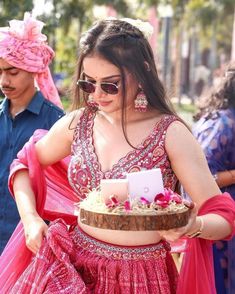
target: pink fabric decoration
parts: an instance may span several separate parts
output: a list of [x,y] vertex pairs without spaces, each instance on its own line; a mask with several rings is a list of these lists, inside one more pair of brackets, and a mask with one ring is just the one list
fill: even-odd
[[49,65],[55,54],[51,47],[48,46],[46,42],[47,38],[41,31],[44,25],[44,23],[30,16],[30,13],[25,12],[23,21],[15,20],[11,20],[9,23],[10,26],[6,28],[0,28],[0,58],[2,58],[13,66],[32,73],[36,73],[35,79],[38,86],[45,97],[52,102],[61,108],[63,108],[58,92],[54,83],[49,69]]
[[[54,220],[61,217],[67,224],[75,224],[77,218],[74,214],[74,202],[78,202],[78,198],[70,187],[67,178],[67,162],[68,158],[46,169],[42,169],[37,160],[34,145],[46,132],[38,129],[30,140],[18,154],[18,158],[13,163],[9,183],[9,187],[12,192],[12,181],[14,177],[14,173],[21,169],[27,168],[32,182],[32,187],[37,198],[37,209],[40,215],[49,220]],[[215,294],[214,277],[211,246],[212,241],[196,238],[188,241],[187,247],[180,275],[177,293],[180,294],[188,293],[193,294]],[[0,288],[3,293],[9,293],[21,274],[30,262],[32,257],[31,252],[26,248],[22,224],[20,223],[13,234],[8,244],[0,258]],[[235,218],[235,206],[234,201],[227,192],[213,197],[206,201],[199,211],[200,215],[211,213],[219,214],[223,217],[230,223],[233,230],[228,238],[231,238],[235,232],[234,222]]]
[[[214,277],[213,256],[212,251],[212,245],[213,241],[207,240],[200,238],[193,238],[188,240],[186,250],[182,264],[178,286],[177,294],[187,293],[208,294],[216,294],[215,284]],[[226,240],[230,239],[234,236],[235,232],[235,203],[229,193],[223,193],[223,194],[215,196],[209,199],[204,203],[200,209],[198,214],[201,215],[210,214],[210,213],[219,215],[226,219],[230,224],[233,230],[230,235],[225,238]],[[188,283],[185,281],[191,281]]]
[[34,294],[56,294],[60,293],[69,294],[140,294],[166,294],[175,293],[177,285],[178,275],[174,262],[170,255],[169,249],[169,245],[164,241],[154,245],[149,245],[137,247],[133,246],[117,246],[102,242],[84,233],[80,228],[76,228],[68,232],[67,225],[60,218],[51,223],[47,233],[47,238],[43,243],[39,251],[25,272],[23,273],[10,293],[13,294],[23,294],[27,293]]
[[[18,154],[18,159],[15,160],[12,165],[10,184],[12,190],[12,180],[16,171],[22,169],[28,169],[30,177],[32,181],[32,186],[37,196],[37,212],[44,218],[50,220],[54,220],[61,217],[67,224],[71,224],[76,223],[77,218],[74,214],[74,203],[79,201],[69,184],[67,178],[67,166],[69,158],[67,158],[57,164],[54,165],[43,170],[39,164],[36,157],[34,145],[47,131],[43,130],[37,130],[34,135],[30,140]],[[0,293],[8,293],[24,270],[28,265],[33,257],[32,252],[27,249],[25,242],[24,232],[22,223],[20,221],[12,236],[0,257]]]
[[45,293],[56,294],[61,293],[68,294],[72,293],[77,294],[92,294],[86,290],[86,285],[76,270],[76,267],[71,263],[71,259],[76,258],[74,245],[68,231],[66,223],[59,219],[57,220],[51,223],[48,230],[47,238],[43,240],[42,245],[38,253],[31,263],[27,270],[20,278],[11,290],[9,294],[23,294],[27,293],[34,294],[40,294]]

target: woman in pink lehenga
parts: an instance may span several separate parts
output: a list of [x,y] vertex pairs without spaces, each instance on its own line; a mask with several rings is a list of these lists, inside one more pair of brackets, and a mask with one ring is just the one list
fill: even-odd
[[[27,247],[37,256],[32,258],[19,240],[13,236],[0,261],[0,266],[9,263],[0,277],[0,287],[5,287],[4,293],[139,293],[147,294],[188,293],[215,293],[210,251],[211,241],[231,237],[234,232],[235,209],[233,201],[229,195],[221,193],[210,172],[200,148],[187,128],[171,107],[157,73],[152,51],[145,35],[147,24],[140,21],[110,19],[97,22],[80,40],[80,53],[74,87],[74,108],[85,106],[62,118],[42,139],[37,133],[32,139],[30,143],[26,145],[13,165],[10,186],[14,193],[23,224]],[[188,225],[179,229],[167,231],[116,231],[94,228],[83,224],[72,215],[72,203],[86,197],[86,193],[99,185],[101,179],[124,178],[127,172],[156,168],[161,168],[165,187],[174,190],[179,180],[196,205],[192,212]],[[170,253],[169,241],[175,240],[185,235],[198,237],[190,240],[179,280],[177,271]],[[24,259],[24,265],[18,266],[19,252],[12,258],[13,246],[18,246]],[[68,177],[72,192],[65,179],[66,164],[58,161],[69,155]],[[51,220],[56,219],[48,228],[42,218]],[[15,264],[16,274],[10,271]],[[20,226],[17,231],[20,236]]]

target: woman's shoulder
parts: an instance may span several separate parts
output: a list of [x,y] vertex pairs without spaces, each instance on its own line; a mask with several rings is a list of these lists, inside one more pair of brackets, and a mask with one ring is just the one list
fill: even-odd
[[170,124],[169,122],[167,129],[166,127],[166,147],[168,146],[169,147],[170,145],[170,148],[175,149],[179,148],[181,150],[190,146],[194,145],[195,141],[195,139],[189,127],[181,120],[177,116],[173,116],[170,120]]
[[[153,132],[158,137],[162,139],[163,139],[164,145],[169,138],[173,138],[174,142],[176,139],[178,142],[178,137],[182,135],[183,133],[182,138],[186,132],[190,134],[189,130],[186,125],[180,118],[175,115],[167,114],[161,114],[157,119],[155,123],[155,126]],[[176,136],[174,135],[177,134]]]
[[172,124],[173,124],[178,121],[180,121],[180,120],[176,115],[168,114],[162,114],[158,115],[158,116],[156,120],[156,126],[158,126],[163,129],[168,129],[168,127]]
[[63,118],[61,118],[62,123],[70,127],[68,128],[70,129],[75,129],[80,121],[85,112],[86,108],[80,108],[78,109],[77,109],[67,113]]
[[164,119],[168,122],[167,132],[169,135],[173,134],[190,134],[191,136],[191,132],[189,128],[184,121],[179,118],[176,116],[173,115],[169,117]]
[[55,136],[55,135],[60,137],[67,138],[67,137],[70,138],[70,142],[73,137],[74,132],[76,128],[80,118],[82,115],[83,111],[82,107],[81,109],[76,110],[68,113],[58,120],[52,127],[49,132],[49,135]]
[[178,160],[178,158],[181,158],[190,159],[190,157],[200,157],[199,153],[201,153],[199,144],[189,128],[188,128],[186,124],[179,120],[176,120],[171,123],[167,129],[166,134],[166,145],[165,143],[167,153],[170,159]]
[[75,128],[83,113],[84,112],[84,108],[79,108],[81,109],[77,109],[70,112],[66,114],[65,119],[68,123],[69,122],[72,128]]
[[162,114],[158,122],[158,124],[168,132],[168,131],[173,129],[174,130],[188,129],[188,126],[187,128],[186,123],[177,116],[172,114]]

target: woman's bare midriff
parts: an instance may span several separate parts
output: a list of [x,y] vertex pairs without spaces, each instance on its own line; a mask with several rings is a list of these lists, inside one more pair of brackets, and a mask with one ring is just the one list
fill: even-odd
[[102,229],[89,226],[81,223],[78,217],[78,224],[81,229],[86,233],[92,237],[105,242],[117,245],[128,246],[135,246],[142,245],[155,244],[157,243],[162,239],[157,231],[124,231],[114,230]]

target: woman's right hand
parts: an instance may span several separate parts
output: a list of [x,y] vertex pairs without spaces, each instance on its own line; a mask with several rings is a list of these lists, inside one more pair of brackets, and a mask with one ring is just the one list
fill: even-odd
[[26,243],[26,245],[30,251],[31,250],[34,254],[36,254],[40,247],[42,243],[43,238],[46,236],[48,228],[47,224],[44,221],[40,216],[36,215],[29,215],[25,218],[23,222],[25,235]]

